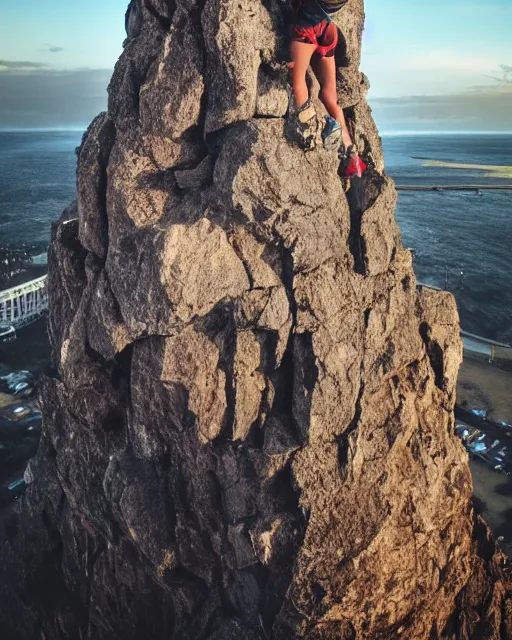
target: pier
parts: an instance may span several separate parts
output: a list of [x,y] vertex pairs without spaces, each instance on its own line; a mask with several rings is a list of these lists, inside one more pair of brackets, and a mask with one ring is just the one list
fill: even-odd
[[512,185],[434,185],[430,186],[408,185],[395,185],[397,191],[473,191],[477,192],[482,191],[496,190],[501,191],[512,191]]
[[48,307],[47,280],[47,276],[45,275],[38,278],[3,291],[0,291],[0,324],[9,325],[17,329],[27,325],[39,318]]

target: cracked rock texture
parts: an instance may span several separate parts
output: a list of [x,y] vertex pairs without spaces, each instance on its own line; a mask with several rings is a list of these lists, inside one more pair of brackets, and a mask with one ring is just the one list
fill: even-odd
[[[379,136],[365,98],[368,83],[358,69],[364,13],[362,0],[350,0],[335,20],[344,35],[337,55],[339,96],[355,139],[371,167],[366,178],[367,206],[363,214],[350,210],[336,155],[319,148],[306,154],[289,139],[291,117],[287,64],[288,3],[277,0],[132,0],[126,18],[128,37],[110,84],[108,112],[93,121],[78,152],[78,209],[54,225],[50,254],[50,328],[54,370],[41,386],[44,426],[39,454],[30,464],[32,485],[2,524],[0,616],[2,639],[175,640],[437,640],[512,638],[512,606],[502,557],[471,505],[471,480],[465,452],[453,434],[455,387],[461,351],[457,310],[450,294],[417,290],[410,253],[403,248],[394,216],[395,188],[385,174]],[[309,78],[314,101],[321,116],[317,81]]]

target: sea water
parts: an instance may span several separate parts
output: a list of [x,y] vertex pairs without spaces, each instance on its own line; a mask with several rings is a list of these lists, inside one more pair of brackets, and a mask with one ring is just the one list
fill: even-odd
[[[465,330],[512,344],[512,288],[510,244],[512,240],[512,191],[452,192],[399,192],[396,216],[401,229],[404,245],[415,249],[417,279],[426,283],[448,288],[457,298],[462,325]],[[512,135],[408,135],[383,137],[387,173],[396,180],[397,185],[489,185],[512,184],[512,168],[510,178],[497,178],[493,172],[480,169],[463,169],[429,166],[429,160],[458,164],[506,166],[512,167]]]
[[8,244],[15,246],[23,243],[30,244],[47,244],[50,238],[51,222],[58,219],[63,209],[75,198],[76,188],[75,176],[76,160],[75,148],[80,144],[82,133],[78,131],[28,131],[0,132],[0,246]]
[[[396,216],[402,232],[404,245],[415,249],[417,277],[420,281],[449,289],[457,297],[462,325],[468,331],[506,342],[512,342],[512,289],[510,244],[512,237],[512,191],[485,191],[480,195],[470,192],[399,192]],[[82,138],[80,131],[0,132],[0,245],[28,243],[43,245],[49,241],[51,224],[75,196],[76,147]],[[512,166],[512,135],[461,135],[407,135],[383,137],[387,173],[395,179],[398,185],[487,184],[512,184],[512,178],[499,178],[483,169],[451,168],[428,165],[431,160],[462,164]]]

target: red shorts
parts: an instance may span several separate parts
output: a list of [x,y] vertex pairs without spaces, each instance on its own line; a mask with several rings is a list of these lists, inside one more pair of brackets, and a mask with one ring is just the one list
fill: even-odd
[[333,56],[338,42],[338,32],[334,23],[325,20],[314,26],[291,25],[291,39],[294,41],[307,43],[316,45],[315,53],[323,57],[329,57]]

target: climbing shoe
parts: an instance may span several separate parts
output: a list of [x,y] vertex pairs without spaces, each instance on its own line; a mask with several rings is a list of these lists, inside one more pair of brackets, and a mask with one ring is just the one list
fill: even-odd
[[342,130],[340,125],[337,120],[330,116],[325,116],[325,124],[322,133],[322,137],[324,148],[330,151],[338,150],[341,144],[342,138]]
[[343,162],[342,176],[346,178],[361,177],[367,168],[367,166],[359,155],[355,146],[351,145],[347,150]]
[[310,98],[298,111],[297,118],[297,127],[296,132],[300,146],[305,150],[311,150],[316,146],[317,121],[316,112],[312,104]]

